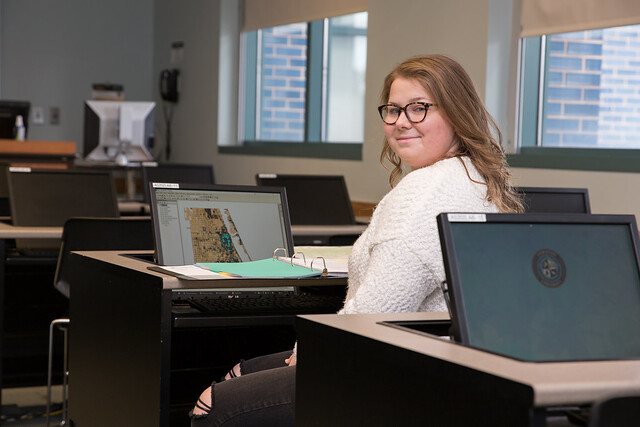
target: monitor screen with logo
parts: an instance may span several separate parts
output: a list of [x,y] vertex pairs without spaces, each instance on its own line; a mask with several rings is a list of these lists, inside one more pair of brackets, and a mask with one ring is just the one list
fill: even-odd
[[638,251],[638,232],[634,215],[514,214],[442,214],[438,217],[447,279],[446,283],[452,318],[452,334],[454,339],[466,345],[528,361],[556,361],[640,358],[640,334],[636,333],[640,320],[640,275]]

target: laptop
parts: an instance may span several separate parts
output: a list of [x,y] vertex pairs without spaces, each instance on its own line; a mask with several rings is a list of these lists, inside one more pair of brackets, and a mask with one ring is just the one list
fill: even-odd
[[257,184],[263,186],[281,186],[286,188],[292,225],[356,225],[355,217],[343,175],[313,175],[273,174],[261,173],[256,175]]
[[[12,224],[16,226],[43,227],[62,227],[70,217],[119,217],[115,185],[112,175],[109,171],[67,170],[56,170],[34,169],[22,167],[10,167],[7,174]],[[60,239],[16,239],[16,247],[19,251],[52,252],[59,248]]]
[[515,189],[523,194],[523,201],[525,208],[525,212],[530,213],[591,213],[589,197],[587,188],[542,187],[520,187]]
[[[154,237],[155,257],[158,265],[186,265],[201,262],[234,262],[253,261],[272,257],[276,249],[283,248],[277,253],[292,256],[294,252],[286,193],[283,187],[165,183],[149,183],[150,207]],[[182,317],[209,311],[219,313],[231,312],[238,313],[281,312],[288,310],[299,312],[334,312],[340,308],[344,295],[344,286],[337,295],[330,292],[301,309],[296,303],[302,303],[309,290],[291,286],[278,286],[257,288],[222,288],[173,291],[174,310],[179,311]],[[278,297],[280,302],[287,301],[287,307],[276,307],[268,297]],[[260,306],[249,306],[250,296],[254,301],[258,299],[266,303]],[[232,301],[239,304],[232,308]]]

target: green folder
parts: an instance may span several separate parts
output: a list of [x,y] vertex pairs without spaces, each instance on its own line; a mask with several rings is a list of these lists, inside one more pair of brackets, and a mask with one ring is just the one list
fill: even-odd
[[197,263],[198,266],[214,272],[235,277],[243,277],[294,278],[299,278],[317,276],[322,272],[305,267],[294,265],[289,262],[282,261],[274,258],[269,258],[256,261],[252,261],[232,263]]

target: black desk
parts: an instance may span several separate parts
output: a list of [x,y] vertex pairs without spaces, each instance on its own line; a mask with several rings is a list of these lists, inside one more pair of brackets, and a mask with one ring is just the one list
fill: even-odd
[[[150,264],[114,251],[98,252],[76,252],[71,257],[72,264],[69,341],[69,418],[78,426],[111,426],[118,425],[147,426],[190,425],[186,414],[202,391],[240,359],[292,348],[295,339],[293,325],[295,316],[208,317],[197,327],[175,328],[172,321],[171,296],[172,290],[238,286],[237,287],[346,285],[346,278],[320,278],[283,280],[273,279],[231,279],[190,281],[148,270]],[[126,254],[148,252],[126,250]]]
[[541,426],[546,424],[546,409],[568,405],[589,404],[612,393],[640,392],[640,360],[545,363],[524,362],[466,347],[435,336],[422,335],[379,324],[380,321],[395,321],[442,320],[448,318],[445,313],[392,313],[368,315],[321,315],[297,317],[298,348],[296,411],[296,424],[301,426],[316,425],[328,426],[383,425],[442,425]]

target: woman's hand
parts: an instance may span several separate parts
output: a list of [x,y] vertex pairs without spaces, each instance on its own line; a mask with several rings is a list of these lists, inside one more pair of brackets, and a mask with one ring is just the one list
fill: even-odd
[[296,365],[296,359],[295,354],[292,353],[292,354],[289,358],[285,359],[285,362],[288,366],[292,366]]

